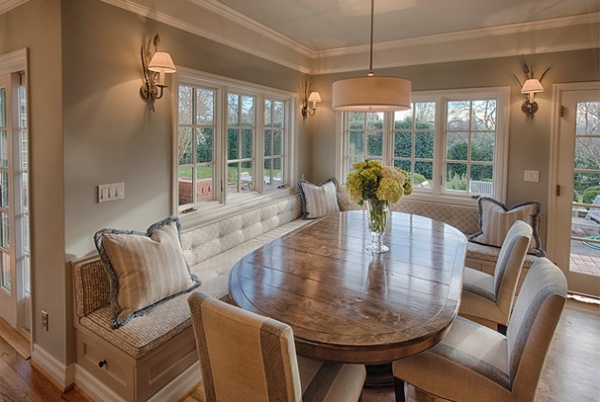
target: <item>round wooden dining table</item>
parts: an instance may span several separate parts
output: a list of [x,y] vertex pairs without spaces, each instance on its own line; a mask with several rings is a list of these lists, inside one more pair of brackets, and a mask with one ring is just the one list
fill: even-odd
[[390,211],[384,242],[391,249],[385,254],[372,254],[365,249],[371,240],[365,210],[334,213],[310,223],[248,254],[233,267],[229,279],[229,291],[234,302],[240,307],[288,324],[293,330],[297,354],[315,359],[346,363],[377,364],[390,362],[422,351],[438,343],[449,329],[458,312],[462,286],[462,277],[466,248],[466,238],[459,230],[447,224],[421,216]]

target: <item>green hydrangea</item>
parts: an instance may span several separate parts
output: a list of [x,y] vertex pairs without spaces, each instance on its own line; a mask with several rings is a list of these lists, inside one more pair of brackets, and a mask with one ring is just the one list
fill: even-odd
[[378,160],[367,160],[358,162],[352,165],[353,171],[348,174],[346,182],[346,187],[351,199],[362,206],[365,199],[375,199],[393,204],[399,201],[401,197],[412,193],[412,184],[409,178],[408,172],[391,166],[387,166]]

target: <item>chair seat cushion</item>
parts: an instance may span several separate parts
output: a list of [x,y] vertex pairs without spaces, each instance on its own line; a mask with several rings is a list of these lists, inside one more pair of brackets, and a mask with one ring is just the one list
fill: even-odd
[[318,401],[328,402],[347,401],[356,401],[361,394],[362,389],[366,376],[366,371],[364,365],[358,365],[322,362],[298,356],[297,358],[303,397],[303,402]]
[[508,354],[506,338],[497,332],[461,317],[457,317],[448,335],[437,345],[419,354],[393,362],[393,369],[394,376],[436,395],[441,395],[450,400],[491,401],[510,400],[508,365]]

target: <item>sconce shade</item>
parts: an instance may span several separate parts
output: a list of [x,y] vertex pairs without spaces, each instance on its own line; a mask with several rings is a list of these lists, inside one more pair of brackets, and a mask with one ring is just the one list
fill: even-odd
[[369,76],[365,77],[346,79],[334,82],[332,88],[332,106],[334,110],[356,112],[388,111],[403,110],[409,109],[411,105],[411,81],[403,78],[395,77],[382,77]]
[[314,91],[312,92],[311,92],[307,100],[309,102],[320,102],[322,101],[319,93]]
[[523,94],[529,94],[542,92],[545,90],[544,89],[541,83],[538,79],[527,79],[523,85],[521,92]]
[[171,58],[169,53],[165,52],[160,52],[156,51],[148,65],[149,70],[157,72],[172,73],[176,72],[175,66]]

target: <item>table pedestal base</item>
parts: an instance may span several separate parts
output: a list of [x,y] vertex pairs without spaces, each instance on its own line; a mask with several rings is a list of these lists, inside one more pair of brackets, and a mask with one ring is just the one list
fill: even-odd
[[366,365],[367,377],[364,385],[367,387],[371,387],[375,388],[382,387],[389,387],[394,385],[394,380],[392,368],[392,363],[386,363],[384,364]]

